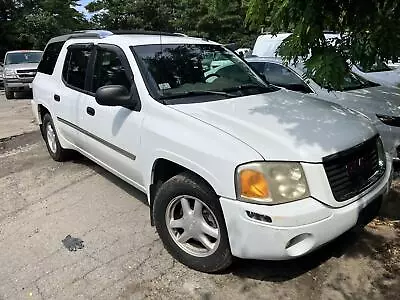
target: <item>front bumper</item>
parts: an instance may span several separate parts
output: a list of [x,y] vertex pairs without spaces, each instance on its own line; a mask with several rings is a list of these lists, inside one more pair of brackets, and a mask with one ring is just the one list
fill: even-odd
[[[364,208],[374,206],[374,203],[388,194],[391,182],[392,174],[391,160],[388,158],[388,165],[384,176],[359,199],[345,206],[336,208],[323,203],[314,198],[309,198],[299,201],[272,206],[253,204],[225,198],[220,198],[222,208],[227,228],[232,254],[237,257],[249,259],[276,260],[290,259],[304,255],[316,249],[332,240],[354,227],[359,220],[360,214],[364,215]],[[269,222],[254,219],[254,214],[269,217],[264,219]]]
[[5,82],[4,80],[4,85],[7,90],[11,92],[17,92],[30,91],[32,90],[31,85],[32,80],[26,80],[22,81],[18,80],[6,80]]

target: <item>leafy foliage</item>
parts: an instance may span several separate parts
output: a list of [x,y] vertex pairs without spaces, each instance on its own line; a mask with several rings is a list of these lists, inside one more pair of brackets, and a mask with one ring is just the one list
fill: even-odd
[[[400,55],[400,27],[399,23],[400,11],[400,0],[332,0],[328,1],[312,0],[249,0],[246,20],[252,28],[267,27],[273,34],[283,31],[294,33],[281,45],[278,51],[286,61],[303,59],[308,70],[307,76],[322,78],[336,88],[342,88],[344,75],[350,70],[347,62],[369,68],[378,60],[386,60]],[[337,37],[327,39],[324,35],[324,30],[330,30],[338,33]]]
[[101,28],[126,30],[131,29],[158,30],[168,31],[173,30],[171,15],[173,14],[174,0],[138,0],[134,1],[126,0],[96,0],[93,2],[89,3],[86,7],[88,11],[94,13],[92,21],[96,27]]
[[217,0],[181,0],[177,1],[169,0],[138,0],[134,1],[126,0],[96,0],[85,7],[94,15],[91,20],[96,28],[115,29],[143,29],[148,30],[182,32],[187,34],[209,38],[224,43],[235,41],[241,46],[245,45],[249,46],[254,40],[257,32],[247,29],[244,22],[246,13],[246,9],[242,4],[242,0],[233,0],[228,3],[224,4]]
[[14,49],[31,49],[29,48],[43,49],[48,40],[53,36],[80,29],[87,27],[87,22],[83,15],[76,10],[77,0],[2,0],[0,3],[0,35],[2,38],[0,45],[0,54],[2,58],[6,51]]

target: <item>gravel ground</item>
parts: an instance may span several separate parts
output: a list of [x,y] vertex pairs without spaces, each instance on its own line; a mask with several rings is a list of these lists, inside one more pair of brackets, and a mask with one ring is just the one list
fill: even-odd
[[[0,140],[0,299],[237,299],[399,299],[400,291],[400,180],[394,182],[390,200],[382,210],[381,216],[361,231],[347,233],[338,239],[306,257],[290,261],[272,262],[237,260],[232,267],[223,274],[215,275],[204,274],[190,270],[173,260],[163,248],[154,228],[150,226],[148,206],[144,195],[100,167],[81,157],[66,163],[56,163],[50,159],[38,131],[28,132],[24,134]],[[61,241],[68,235],[83,240],[84,247],[73,252],[67,250]],[[0,99],[0,116],[8,107]],[[0,128],[6,125],[4,118],[0,117]]]

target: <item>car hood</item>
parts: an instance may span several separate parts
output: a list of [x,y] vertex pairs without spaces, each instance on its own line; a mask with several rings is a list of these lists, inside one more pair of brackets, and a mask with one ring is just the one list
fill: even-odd
[[379,72],[375,72],[363,73],[362,77],[363,76],[368,79],[372,81],[380,82],[384,84],[394,86],[398,86],[399,83],[400,85],[400,71],[398,70],[393,70],[391,71]]
[[361,112],[372,119],[376,118],[376,114],[381,114],[393,116],[400,116],[400,89],[380,86],[376,87],[373,87],[362,89],[337,93],[339,99],[344,102],[341,104]]
[[315,99],[285,90],[281,90],[276,92],[209,102],[173,105],[175,109],[211,125],[242,141],[255,150],[267,160],[315,162],[321,162],[323,157],[345,150],[362,142],[376,134],[376,130],[367,119],[359,116],[355,113],[336,104]]
[[19,64],[9,64],[5,66],[5,69],[18,70],[24,70],[37,69],[39,63],[23,63]]

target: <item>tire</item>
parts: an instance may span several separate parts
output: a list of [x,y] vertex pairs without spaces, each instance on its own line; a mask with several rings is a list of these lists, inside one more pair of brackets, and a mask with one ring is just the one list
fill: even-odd
[[[69,152],[60,145],[59,141],[54,125],[53,121],[50,115],[50,114],[47,113],[43,118],[41,129],[42,135],[47,147],[49,153],[52,158],[56,161],[61,162],[67,160],[69,155]],[[52,139],[52,135],[53,137],[53,141],[51,141]]]
[[[217,195],[212,190],[203,180],[196,175],[189,172],[185,172],[171,178],[162,185],[158,191],[154,200],[153,215],[154,220],[157,231],[167,251],[177,260],[187,266],[195,270],[208,273],[213,273],[222,271],[230,266],[232,262],[232,256],[229,243],[228,235],[222,211]],[[187,222],[183,218],[184,207],[182,203],[187,203],[185,212],[191,212],[185,214]],[[171,218],[175,225],[170,227]],[[198,239],[190,237],[197,235]],[[207,228],[207,234],[205,232],[203,228]],[[178,241],[182,238],[182,242]],[[206,244],[210,247],[206,248]]]
[[6,88],[5,90],[5,95],[7,100],[15,99],[14,98],[14,92],[8,91]]

